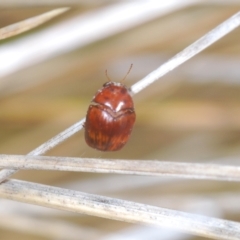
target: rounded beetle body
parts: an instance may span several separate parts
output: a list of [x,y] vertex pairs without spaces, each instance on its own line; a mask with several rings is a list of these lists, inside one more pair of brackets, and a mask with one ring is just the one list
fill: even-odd
[[121,149],[125,145],[129,138],[136,118],[133,101],[127,89],[123,84],[119,83],[112,82],[108,82],[103,85],[103,88],[98,91],[94,97],[89,107],[87,112],[86,121],[84,125],[85,129],[85,138],[86,142],[89,146],[98,150],[105,151],[116,151]]

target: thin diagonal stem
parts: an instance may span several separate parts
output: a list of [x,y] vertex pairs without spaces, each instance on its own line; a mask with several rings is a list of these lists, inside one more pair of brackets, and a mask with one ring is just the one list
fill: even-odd
[[55,9],[51,11],[45,13],[22,21],[5,27],[0,29],[0,40],[11,37],[17,35],[34,28],[55,17],[58,15],[63,13],[70,9],[67,7],[65,8],[61,8]]
[[136,83],[131,88],[132,93],[135,94],[141,91],[148,86],[159,79],[159,78],[163,76],[191,58],[199,53],[223,37],[236,28],[240,25],[240,11],[234,15],[215,28],[199,39],[179,53],[173,57],[168,61],[152,72],[144,78]]

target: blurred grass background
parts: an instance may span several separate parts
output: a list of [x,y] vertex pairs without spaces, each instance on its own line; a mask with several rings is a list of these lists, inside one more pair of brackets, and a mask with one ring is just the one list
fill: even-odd
[[[121,81],[132,62],[134,67],[124,84],[130,86],[239,10],[239,1],[222,4],[213,3],[197,4],[168,14],[123,32],[24,69],[0,79],[0,154],[26,154],[41,144],[84,117],[90,102],[95,93],[107,80],[104,73],[106,68],[112,81]],[[80,132],[52,150],[46,155],[127,159],[153,159],[192,162],[214,162],[239,165],[240,145],[240,29],[238,28],[207,49],[134,97],[137,120],[130,141],[121,151],[110,153],[100,152],[89,148],[84,141],[84,131]],[[165,179],[131,176],[119,176],[100,174],[38,171],[20,171],[13,177],[20,179],[110,196],[148,204],[238,221],[240,220],[239,187],[238,183],[191,180]],[[82,216],[30,206],[5,200],[0,200],[0,211],[6,215],[5,221],[11,220],[9,225],[0,220],[0,239],[181,239],[204,239],[178,233],[168,232],[163,229],[157,231],[150,227],[140,226],[88,216]],[[0,9],[0,28],[54,9],[54,7],[15,7],[11,6]],[[15,37],[20,39],[35,32],[77,15],[110,5],[110,2],[96,3],[92,2],[88,5],[81,5],[32,30]],[[87,234],[66,237],[62,235],[57,236],[56,232],[66,228],[71,232],[67,227],[85,229]],[[31,231],[19,225],[25,219],[36,224]],[[38,224],[43,227],[42,233],[37,232]],[[143,228],[148,233],[147,238],[143,238]],[[12,40],[7,38],[2,44]]]

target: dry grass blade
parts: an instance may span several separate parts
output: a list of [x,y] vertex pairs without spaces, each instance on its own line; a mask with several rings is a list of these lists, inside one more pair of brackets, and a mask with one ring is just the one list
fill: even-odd
[[59,8],[45,13],[38,16],[27,19],[23,21],[19,22],[15,24],[10,25],[0,29],[0,40],[17,35],[24,32],[34,28],[55,17],[63,13],[69,9],[70,8]]
[[0,167],[4,167],[17,170],[24,169],[49,170],[68,171],[85,172],[106,173],[127,174],[157,176],[166,176],[186,178],[197,179],[206,179],[232,181],[240,181],[240,167],[236,166],[232,166],[213,164],[185,163],[144,160],[120,160],[114,159],[106,160],[102,159],[84,158],[57,157],[41,156],[4,155],[0,155]]
[[111,219],[124,221],[134,223],[138,223],[151,224],[182,231],[199,236],[207,237],[216,239],[235,240],[240,239],[240,224],[236,222],[217,219],[217,218],[206,217],[167,209],[151,206],[128,201],[95,195],[64,189],[42,185],[34,183],[15,180],[10,180],[0,184],[0,196],[4,198],[53,208],[101,217]]
[[135,94],[142,90],[146,87],[151,84],[162,76],[174,69],[191,58],[199,53],[230,32],[236,28],[240,25],[240,12],[239,12],[233,16],[212,30],[185,49],[176,55],[164,64],[141,80],[139,81],[131,87],[132,92]]

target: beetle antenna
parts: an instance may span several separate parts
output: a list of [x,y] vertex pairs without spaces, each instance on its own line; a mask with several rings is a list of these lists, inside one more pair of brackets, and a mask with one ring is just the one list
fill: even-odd
[[133,66],[133,64],[131,64],[127,73],[123,79],[121,80],[122,84],[124,82],[126,78],[129,74]]
[[111,80],[108,75],[107,68],[105,71],[105,74],[109,82],[111,82]]

